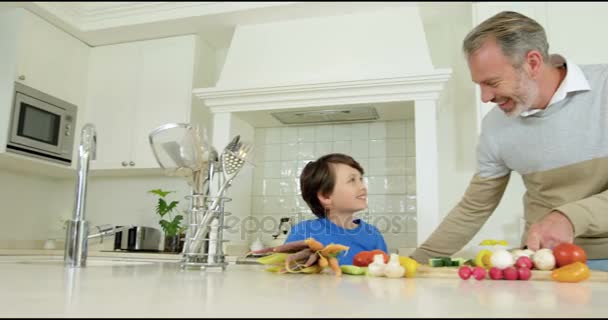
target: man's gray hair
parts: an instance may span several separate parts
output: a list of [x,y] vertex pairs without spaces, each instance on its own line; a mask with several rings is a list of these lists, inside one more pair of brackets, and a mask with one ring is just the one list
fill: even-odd
[[463,50],[467,58],[482,46],[488,40],[493,39],[500,47],[504,55],[508,57],[515,68],[521,67],[524,61],[525,56],[532,50],[536,50],[540,52],[545,62],[549,63],[548,44],[546,34],[544,28],[534,20],[526,16],[516,12],[510,11],[504,11],[487,19],[470,31],[463,41]]

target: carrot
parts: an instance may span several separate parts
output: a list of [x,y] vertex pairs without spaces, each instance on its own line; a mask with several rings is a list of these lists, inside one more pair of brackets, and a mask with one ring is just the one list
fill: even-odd
[[291,265],[294,261],[298,269],[300,266],[298,262],[298,260],[306,259],[307,260],[312,253],[313,252],[309,249],[305,249],[293,254],[290,254],[285,260],[285,266],[288,271],[294,271],[289,269]]
[[305,240],[300,240],[302,241],[297,241],[286,243],[282,245],[277,246],[272,249],[273,252],[277,252],[292,253],[300,251],[308,248],[308,246],[305,242]]
[[339,244],[333,244],[333,243],[328,245],[320,251],[321,255],[326,256],[334,255],[342,251],[350,249],[348,248],[350,247]]
[[265,248],[258,250],[254,250],[247,253],[246,256],[250,255],[251,254],[257,254],[257,255],[269,253],[273,252],[273,248],[269,247],[271,248]]
[[328,262],[327,258],[319,254],[319,260],[318,265],[322,268],[324,268],[328,266]]
[[313,265],[319,259],[319,255],[315,253],[314,253],[312,254],[311,254],[305,264],[305,267],[308,267]]
[[323,244],[311,237],[305,240],[305,242],[312,251],[315,252],[322,250],[324,248]]
[[329,265],[334,272],[337,277],[339,277],[342,275],[342,271],[339,265],[337,258],[333,257],[329,257],[328,259],[329,261]]

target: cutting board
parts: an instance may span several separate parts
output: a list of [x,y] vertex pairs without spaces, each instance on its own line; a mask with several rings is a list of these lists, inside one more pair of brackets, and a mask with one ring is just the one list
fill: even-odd
[[[425,278],[447,278],[460,279],[458,272],[458,267],[431,267],[427,265],[419,265],[416,273],[416,277]],[[530,279],[536,281],[553,281],[551,275],[552,271],[532,270],[532,275]],[[590,272],[590,277],[584,281],[603,282],[608,282],[608,272],[602,271],[596,271],[594,270]]]

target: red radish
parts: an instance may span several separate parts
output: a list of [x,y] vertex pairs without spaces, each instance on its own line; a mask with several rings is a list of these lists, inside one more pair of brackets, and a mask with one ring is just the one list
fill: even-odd
[[531,270],[528,268],[519,268],[518,270],[518,274],[519,280],[529,280],[531,277]]
[[532,260],[528,257],[526,256],[522,256],[518,258],[515,264],[516,267],[519,268],[524,268],[531,269],[533,266]]
[[514,267],[508,267],[503,270],[503,273],[505,280],[517,280],[518,278],[518,270]]
[[489,272],[490,278],[493,280],[499,280],[503,279],[503,274],[502,270],[496,267],[492,267]]
[[466,280],[470,278],[472,274],[472,271],[470,267],[466,266],[463,266],[459,268],[458,273],[461,279]]
[[478,266],[474,268],[472,273],[473,277],[477,280],[482,280],[484,279],[486,275],[486,270],[483,268]]

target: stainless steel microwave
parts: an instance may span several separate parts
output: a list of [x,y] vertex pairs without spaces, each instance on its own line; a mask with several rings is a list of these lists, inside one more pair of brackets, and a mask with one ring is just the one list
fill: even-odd
[[77,111],[77,106],[15,81],[14,100],[9,135],[7,145],[7,151],[43,159],[67,165],[72,163],[72,152],[74,144],[74,136]]

